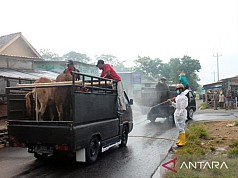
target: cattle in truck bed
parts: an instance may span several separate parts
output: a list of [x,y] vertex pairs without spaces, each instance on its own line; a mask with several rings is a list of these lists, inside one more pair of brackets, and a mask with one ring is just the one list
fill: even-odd
[[[70,118],[71,116],[70,112],[71,108],[71,98],[70,94],[71,88],[69,87],[55,87],[54,90],[54,100],[58,115],[59,121],[62,121],[64,117],[64,113],[68,113],[67,114]],[[56,78],[56,82],[68,81],[72,81],[73,80],[72,75],[61,74]]]
[[[45,111],[46,111],[47,106],[49,106],[50,112],[50,117],[53,122],[54,118],[54,107],[56,108],[59,120],[62,121],[64,115],[64,111],[68,113],[69,113],[70,108],[67,106],[70,106],[70,87],[48,87],[44,88],[35,88],[30,92],[29,92],[25,95],[26,101],[26,107],[28,115],[31,115],[31,108],[30,95],[33,94],[33,97],[35,101],[35,108],[36,114],[40,121],[43,121]],[[61,74],[57,76],[56,81],[56,82],[71,81],[72,81],[72,77],[70,74],[70,76],[65,74]],[[49,79],[42,77],[35,81],[34,84],[41,83],[50,83],[53,81]]]
[[[36,117],[39,117],[39,121],[43,121],[43,117],[47,106],[49,103],[49,106],[51,114],[51,120],[55,119],[53,117],[52,105],[54,98],[54,88],[35,88],[30,92],[25,95],[26,101],[26,107],[28,115],[31,115],[31,106],[30,95],[33,95],[33,97],[35,100],[35,105]],[[41,83],[50,83],[51,81],[51,80],[47,78],[42,77],[40,78],[34,82],[34,84]]]

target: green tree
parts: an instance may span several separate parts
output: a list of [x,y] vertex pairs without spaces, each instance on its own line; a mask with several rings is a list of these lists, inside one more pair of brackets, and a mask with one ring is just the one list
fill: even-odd
[[184,72],[185,73],[187,78],[189,82],[189,85],[195,90],[198,86],[199,88],[199,84],[197,82],[200,80],[196,72],[200,72],[198,71],[202,68],[201,67],[199,60],[193,59],[190,57],[185,55],[182,59],[181,57],[181,63],[180,72]]
[[109,54],[103,54],[99,56],[96,56],[96,60],[103,60],[104,62],[109,64],[113,66],[113,67],[117,72],[121,72],[130,71],[130,68],[125,67],[124,64],[125,61],[120,61],[116,56]]
[[143,73],[145,77],[150,78],[157,79],[161,77],[163,68],[168,67],[164,65],[163,65],[162,61],[158,58],[152,59],[149,57],[142,57],[138,56],[138,59],[134,61],[135,63],[134,71]]
[[196,72],[198,72],[201,68],[200,62],[197,60],[185,55],[183,58],[173,58],[167,63],[162,63],[161,59],[155,58],[157,59],[152,59],[149,57],[142,57],[138,56],[138,59],[134,61],[136,65],[134,69],[134,70],[143,73],[147,78],[151,78],[158,79],[163,76],[167,78],[168,83],[173,84],[177,84],[179,81],[179,73],[184,72],[189,82],[189,84],[192,88],[194,91],[198,87],[199,87],[198,81],[200,80]]
[[116,56],[109,54],[103,54],[99,56],[96,56],[96,60],[102,60],[106,63],[108,63],[113,66],[117,66],[120,62]]
[[162,71],[162,75],[167,78],[169,83],[173,84],[179,82],[177,81],[178,79],[178,74],[180,70],[180,62],[179,58],[172,58],[168,63],[164,64],[166,67],[164,67]]
[[70,60],[77,61],[85,63],[90,63],[91,61],[91,60],[86,54],[78,53],[74,51],[72,51],[68,53],[63,55],[63,59],[66,60]]
[[61,58],[58,54],[52,52],[48,49],[40,49],[40,55],[41,55],[43,59],[48,60],[58,60],[56,61],[62,60],[62,56]]

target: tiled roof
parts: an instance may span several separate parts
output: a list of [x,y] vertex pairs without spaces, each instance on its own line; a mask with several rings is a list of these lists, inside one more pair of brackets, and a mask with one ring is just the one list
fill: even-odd
[[0,37],[0,49],[7,45],[9,42],[18,36],[21,35],[21,32],[16,32],[18,33],[15,33],[3,36]]

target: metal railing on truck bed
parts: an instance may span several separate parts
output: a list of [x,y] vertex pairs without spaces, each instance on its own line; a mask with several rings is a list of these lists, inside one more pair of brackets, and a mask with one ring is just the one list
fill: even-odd
[[[115,104],[117,93],[116,86],[116,82],[109,79],[102,78],[94,76],[83,74],[76,72],[72,72],[72,76],[79,75],[81,80],[76,81],[74,76],[72,81],[56,82],[46,83],[22,84],[18,84],[13,87],[6,87],[6,91],[8,107],[8,120],[21,120],[38,121],[35,110],[36,105],[40,103],[36,102],[32,94],[30,100],[31,107],[30,116],[27,112],[25,95],[31,91],[37,89],[45,88],[69,89],[70,94],[67,100],[70,100],[69,105],[64,108],[65,109],[70,106],[72,111],[70,111],[72,115],[70,117],[65,115],[63,121],[86,122],[90,122],[94,119],[87,119],[86,114],[92,117],[92,113],[101,115],[100,119],[103,118],[116,117],[117,107]],[[43,116],[43,121],[51,122],[49,103]],[[59,117],[58,119],[56,108],[54,106],[53,112],[55,117],[53,121],[58,121]],[[101,114],[97,111],[97,107],[102,112],[108,112],[105,114]],[[53,96],[62,97],[61,93],[57,93]],[[87,108],[91,107],[93,109],[91,111]],[[106,106],[102,107],[102,104]]]

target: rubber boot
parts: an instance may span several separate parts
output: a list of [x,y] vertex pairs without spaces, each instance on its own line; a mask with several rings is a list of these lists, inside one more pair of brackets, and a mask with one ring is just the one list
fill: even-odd
[[180,142],[180,133],[178,139],[176,142],[176,144],[179,144]]
[[180,142],[176,145],[179,147],[181,147],[185,145],[186,144],[185,139],[185,133],[182,133],[178,136],[180,136]]

